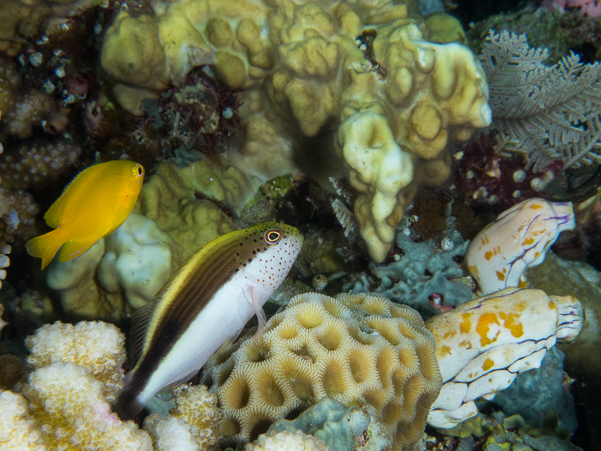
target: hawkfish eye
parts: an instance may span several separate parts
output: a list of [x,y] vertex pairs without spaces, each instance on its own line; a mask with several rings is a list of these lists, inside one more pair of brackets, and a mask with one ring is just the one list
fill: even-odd
[[271,229],[271,230],[266,231],[264,235],[264,241],[269,245],[273,245],[278,243],[281,237],[281,233],[276,230]]
[[140,164],[138,164],[134,167],[133,172],[134,176],[138,178],[144,175],[144,169],[142,165]]

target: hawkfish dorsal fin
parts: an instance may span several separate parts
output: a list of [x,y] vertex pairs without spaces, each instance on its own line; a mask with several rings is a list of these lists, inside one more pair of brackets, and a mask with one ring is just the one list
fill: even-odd
[[160,302],[161,298],[156,296],[154,299],[136,311],[132,316],[132,323],[130,333],[131,365],[134,366],[139,360],[142,354],[145,341],[146,331],[156,309]]

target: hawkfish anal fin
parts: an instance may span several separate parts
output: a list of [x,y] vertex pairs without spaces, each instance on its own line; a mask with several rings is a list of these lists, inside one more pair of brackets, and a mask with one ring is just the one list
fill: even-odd
[[100,237],[92,241],[88,240],[71,240],[66,242],[63,246],[60,251],[59,257],[59,261],[63,262],[71,260],[82,255],[86,252],[98,241]]
[[259,301],[258,296],[255,295],[253,286],[246,285],[243,289],[243,293],[246,300],[248,302],[252,305],[255,315],[257,316],[258,324],[257,334],[262,334],[266,325],[266,316]]
[[130,362],[133,368],[139,360],[142,354],[145,341],[146,332],[149,324],[152,319],[154,313],[160,302],[160,297],[156,297],[156,298],[137,310],[132,316],[131,320],[130,339]]

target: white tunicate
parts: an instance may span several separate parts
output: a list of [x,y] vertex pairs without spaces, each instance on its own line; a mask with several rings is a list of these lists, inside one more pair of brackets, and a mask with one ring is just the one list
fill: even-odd
[[43,61],[43,55],[39,52],[36,52],[29,54],[28,58],[31,65],[35,67],[37,67],[41,65]]
[[519,198],[521,195],[522,194],[520,190],[516,190],[512,193],[512,197],[515,198]]
[[466,174],[466,178],[469,179],[473,178],[475,174],[474,173],[473,171],[469,170]]
[[449,251],[453,249],[454,248],[454,244],[452,240],[448,237],[444,237],[441,241],[441,249],[444,251]]
[[55,86],[50,80],[46,80],[46,82],[42,85],[42,89],[47,93],[51,93],[55,90]]
[[61,66],[59,66],[59,67],[55,69],[55,73],[59,78],[63,78],[66,74],[65,69]]
[[518,170],[513,173],[513,178],[514,182],[519,183],[523,182],[526,178],[526,172],[522,169]]
[[233,112],[232,108],[226,107],[228,108],[223,109],[222,114],[225,119],[229,119],[232,118],[234,113]]

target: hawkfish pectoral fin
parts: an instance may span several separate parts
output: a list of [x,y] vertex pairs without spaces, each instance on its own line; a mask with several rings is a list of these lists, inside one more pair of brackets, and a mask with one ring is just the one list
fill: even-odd
[[252,305],[254,312],[257,317],[258,323],[258,328],[257,333],[258,335],[262,334],[266,325],[266,317],[258,298],[254,293],[254,287],[251,285],[246,285],[243,289],[243,293],[245,300]]

